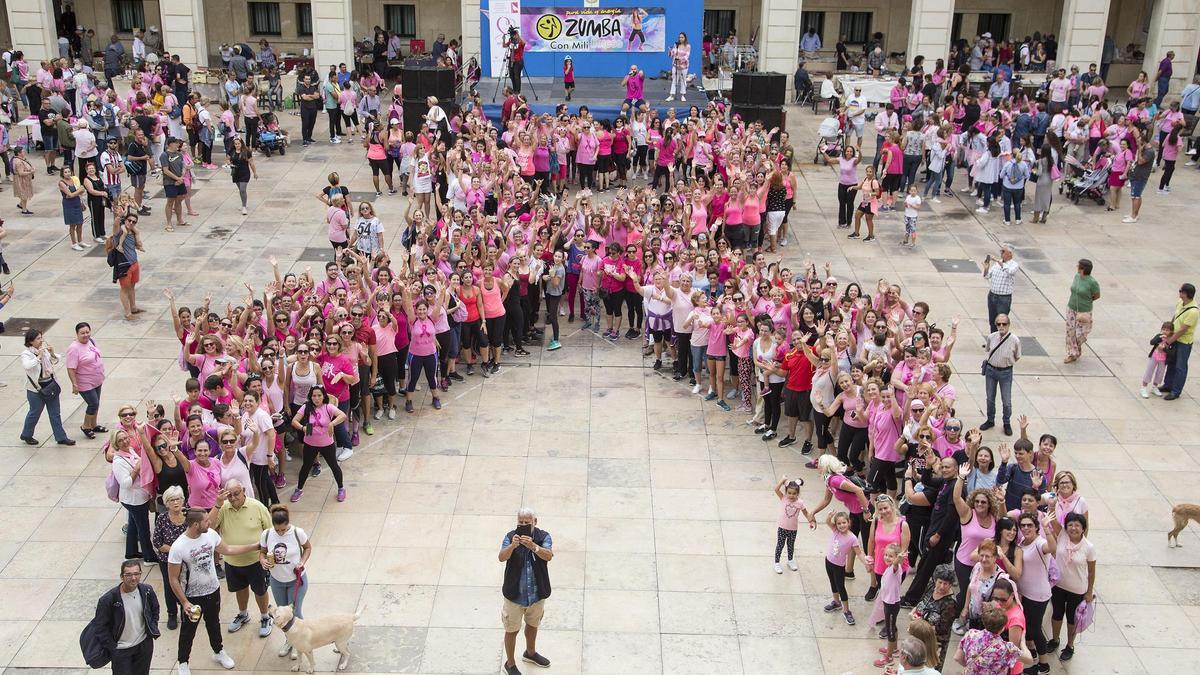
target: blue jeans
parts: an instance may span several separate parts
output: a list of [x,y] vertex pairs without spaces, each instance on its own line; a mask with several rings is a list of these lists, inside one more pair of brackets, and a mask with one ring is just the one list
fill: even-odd
[[151,540],[151,534],[149,512],[149,502],[139,505],[121,504],[127,512],[127,527],[125,547],[125,558],[141,557],[148,564],[155,564],[159,562],[157,554]]
[[872,164],[878,174],[879,164],[881,160],[882,143],[884,142],[885,138],[883,134],[877,134],[876,141],[876,149]]
[[102,386],[98,386],[94,388],[86,391],[80,391],[79,394],[86,404],[85,411],[85,415],[96,415],[98,411],[99,407]]
[[1157,95],[1155,99],[1155,103],[1156,107],[1161,108],[1163,100],[1169,91],[1170,81],[1171,77],[1167,76],[1157,78]]
[[922,155],[914,155],[904,154],[902,163],[903,173],[902,184],[900,189],[906,193],[907,187],[916,183],[917,174],[922,159]]
[[1013,369],[1011,368],[1000,370],[989,365],[986,370],[985,382],[987,399],[986,410],[987,421],[993,423],[995,419],[995,397],[997,385],[999,385],[1002,402],[1002,420],[1004,425],[1009,425],[1012,411],[1011,400]]
[[45,401],[39,393],[26,390],[26,394],[29,408],[21,434],[21,438],[29,438],[33,436],[44,408],[47,411],[52,429],[57,441],[63,441],[69,439],[62,425],[61,418],[59,395]]
[[931,171],[929,179],[923,190],[923,195],[928,197],[932,189],[933,195],[935,198],[941,195],[943,175],[942,171]]
[[269,585],[276,605],[292,605],[296,617],[303,619],[302,607],[309,585],[306,573],[302,573],[301,578],[303,582],[297,590],[297,584],[295,580],[288,582],[280,582],[273,577],[269,577]]
[[988,314],[990,330],[995,332],[996,328],[995,323],[996,317],[1000,314],[1009,314],[1011,309],[1012,299],[1011,294],[1005,295],[996,294],[989,291],[987,298]]
[[1010,221],[1010,207],[1015,210],[1015,219],[1021,221],[1021,203],[1024,197],[1024,189],[1015,189],[1003,187],[1002,192],[1004,222]]
[[1160,389],[1168,391],[1176,396],[1180,396],[1188,374],[1188,362],[1193,345],[1176,342],[1174,346],[1174,358],[1168,362],[1164,382]]

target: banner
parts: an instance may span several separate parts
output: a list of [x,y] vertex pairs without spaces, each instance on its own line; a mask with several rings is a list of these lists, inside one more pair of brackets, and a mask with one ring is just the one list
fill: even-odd
[[666,52],[665,13],[663,8],[610,7],[605,8],[522,7],[521,12],[521,34],[527,43],[527,52]]
[[489,26],[490,48],[490,72],[492,77],[498,77],[504,72],[505,51],[504,42],[512,27],[520,28],[522,10],[520,0],[490,0],[489,5],[489,10],[485,12]]

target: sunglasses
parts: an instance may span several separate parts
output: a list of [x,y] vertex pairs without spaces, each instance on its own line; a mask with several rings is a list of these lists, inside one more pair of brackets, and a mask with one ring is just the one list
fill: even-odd
[[299,349],[295,352],[298,354],[308,354],[310,353],[308,349]]
[[236,443],[236,439],[221,439],[220,442],[221,445],[232,445]]
[[119,414],[119,417],[123,418],[130,417],[136,417],[137,412],[123,412]]
[[1010,324],[1007,322],[996,322],[996,326],[1007,326]]
[[363,317],[365,313],[361,312],[354,312],[350,315],[357,318],[358,317]]
[[948,426],[944,429],[948,432],[956,432],[961,430],[961,427],[955,426]]
[[336,341],[329,341],[325,342],[326,346],[340,346],[340,343]]
[[918,437],[919,440],[932,440],[933,436],[929,434],[920,434]]

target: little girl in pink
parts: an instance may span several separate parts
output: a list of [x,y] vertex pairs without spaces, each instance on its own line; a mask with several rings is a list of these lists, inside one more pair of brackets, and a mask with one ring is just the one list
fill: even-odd
[[[883,555],[886,566],[880,580],[880,589],[869,622],[873,624],[882,619],[884,623],[882,633],[887,644],[879,650],[883,657],[873,662],[876,667],[884,667],[891,663],[897,648],[897,620],[900,608],[900,589],[903,577],[903,570],[900,560],[900,548],[898,544],[892,543],[886,547]],[[874,564],[869,555],[866,561],[868,565]]]
[[1151,348],[1142,381],[1142,388],[1140,393],[1142,398],[1149,398],[1152,393],[1157,396],[1163,395],[1159,388],[1164,380],[1167,364],[1167,346],[1166,337],[1173,332],[1173,322],[1162,322],[1159,333],[1150,340]]

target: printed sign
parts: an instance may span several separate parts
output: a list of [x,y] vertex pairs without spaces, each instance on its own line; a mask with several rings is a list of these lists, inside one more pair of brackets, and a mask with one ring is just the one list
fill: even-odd
[[498,78],[504,71],[504,65],[506,53],[505,41],[513,27],[520,28],[522,10],[520,0],[493,0],[490,4],[490,10],[486,12],[489,23],[489,35],[491,43],[490,54],[491,75]]
[[521,35],[527,42],[527,51],[539,52],[665,52],[665,13],[663,8],[647,8],[625,7],[595,8],[523,7],[521,11]]

